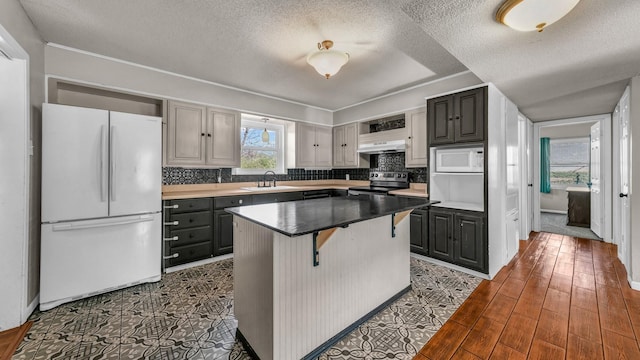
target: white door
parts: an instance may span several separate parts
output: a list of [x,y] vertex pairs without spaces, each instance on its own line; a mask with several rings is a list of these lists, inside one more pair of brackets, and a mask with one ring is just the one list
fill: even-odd
[[161,118],[155,117],[115,112],[110,112],[110,174],[109,191],[110,203],[109,216],[117,216],[161,211],[162,178],[161,159]]
[[591,213],[591,229],[598,237],[602,237],[602,221],[603,197],[601,191],[601,162],[600,158],[601,148],[600,144],[601,130],[600,123],[598,122],[591,127],[591,142],[590,146],[591,150],[590,168],[591,174],[590,180],[591,184],[591,197],[590,201]]
[[630,185],[630,148],[629,140],[630,130],[629,93],[628,88],[621,99],[620,104],[619,129],[620,133],[619,145],[620,147],[620,179],[619,208],[619,216],[617,220],[620,231],[620,238],[618,243],[619,251],[619,257],[628,269],[630,264],[629,258],[630,254],[630,228],[631,226],[629,189]]
[[104,217],[108,215],[108,127],[109,111],[52,104],[43,104],[42,139],[42,222],[47,222]]

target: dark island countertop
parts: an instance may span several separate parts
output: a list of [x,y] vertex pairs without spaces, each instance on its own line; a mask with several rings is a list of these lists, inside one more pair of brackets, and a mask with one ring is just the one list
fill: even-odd
[[439,202],[420,198],[415,198],[388,196],[366,196],[332,197],[308,200],[275,203],[238,207],[226,208],[225,211],[246,219],[270,229],[288,236],[298,236],[336,227],[343,227],[350,224],[412,209],[426,207]]

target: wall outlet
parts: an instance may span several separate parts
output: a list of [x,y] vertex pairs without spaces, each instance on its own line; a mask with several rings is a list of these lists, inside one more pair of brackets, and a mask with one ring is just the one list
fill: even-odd
[[346,174],[345,178],[347,179],[345,180],[350,180],[350,175],[348,174]]

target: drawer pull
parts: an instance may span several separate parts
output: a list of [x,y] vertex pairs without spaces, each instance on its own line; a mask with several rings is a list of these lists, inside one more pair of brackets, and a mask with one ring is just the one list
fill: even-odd
[[179,257],[179,253],[175,253],[169,256],[164,256],[163,259],[166,260]]
[[179,205],[177,204],[172,204],[174,205],[164,206],[164,209],[178,209],[179,207]]
[[164,225],[167,226],[175,226],[179,225],[179,221],[175,220],[177,221],[169,222],[165,222]]
[[175,236],[171,238],[165,238],[162,240],[167,241],[178,241],[179,237],[177,236]]

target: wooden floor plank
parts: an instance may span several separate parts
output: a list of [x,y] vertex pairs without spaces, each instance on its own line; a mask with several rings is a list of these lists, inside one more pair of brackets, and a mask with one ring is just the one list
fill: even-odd
[[567,348],[566,359],[579,359],[600,360],[604,359],[602,344],[584,339],[573,334],[569,334]]
[[541,314],[538,322],[538,326],[536,330],[535,338],[557,346],[562,348],[566,348],[568,329],[568,316],[544,309]]
[[598,313],[593,312],[576,307],[571,307],[569,323],[569,333],[579,336],[590,341],[601,343],[601,339],[600,322]]
[[629,338],[607,330],[603,330],[604,353],[605,359],[640,359],[640,352],[637,341],[635,341]]
[[500,338],[499,342],[504,345],[514,349],[521,353],[527,353],[533,339],[537,324],[537,321],[518,314],[513,314],[510,318]]
[[480,317],[473,329],[470,332],[462,344],[461,347],[470,352],[483,359],[488,359],[504,328],[504,324],[501,324],[485,317]]
[[565,353],[566,353],[564,349],[543,341],[536,339],[531,346],[531,350],[527,358],[531,360],[561,360],[565,359]]
[[499,343],[498,343],[494,349],[491,355],[490,360],[524,360],[528,357],[524,354],[520,353],[513,349]]

